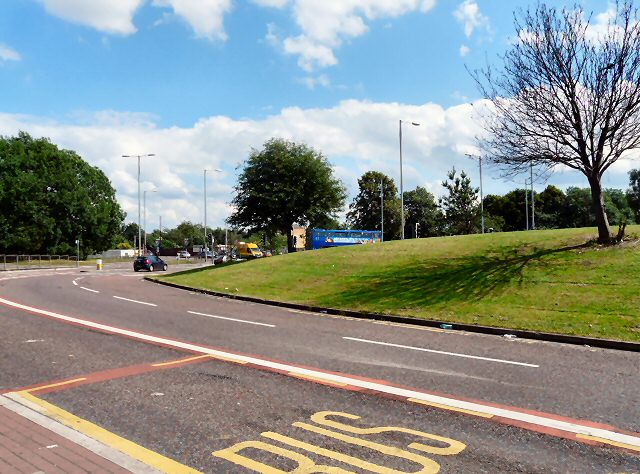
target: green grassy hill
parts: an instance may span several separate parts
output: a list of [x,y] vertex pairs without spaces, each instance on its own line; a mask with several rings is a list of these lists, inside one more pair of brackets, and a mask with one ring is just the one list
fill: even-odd
[[[564,229],[544,231],[504,233],[395,241],[378,244],[310,251],[161,277],[165,280],[198,288],[275,300],[431,319],[636,341],[640,341],[640,242],[632,240],[618,246],[602,247],[586,243],[597,237],[596,229]],[[630,226],[627,235],[638,234],[640,226]]]

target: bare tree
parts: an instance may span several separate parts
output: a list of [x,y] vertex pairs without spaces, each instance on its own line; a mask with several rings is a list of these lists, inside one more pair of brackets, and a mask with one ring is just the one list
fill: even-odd
[[604,243],[610,241],[610,231],[601,186],[603,174],[626,152],[638,147],[640,142],[640,27],[638,13],[631,0],[617,1],[606,25],[593,25],[581,7],[561,10],[542,4],[513,15],[517,36],[502,58],[503,66],[500,70],[490,66],[471,72],[484,96],[492,102],[493,109],[483,122],[488,135],[479,141],[485,158],[513,173],[525,172],[531,164],[548,168],[563,166],[583,172],[589,183],[598,226],[599,242]]

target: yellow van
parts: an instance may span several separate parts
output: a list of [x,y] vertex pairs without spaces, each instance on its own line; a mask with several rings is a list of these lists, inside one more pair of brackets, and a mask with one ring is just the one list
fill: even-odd
[[256,258],[263,257],[263,254],[259,247],[255,244],[251,243],[240,242],[237,244],[238,254],[241,258]]

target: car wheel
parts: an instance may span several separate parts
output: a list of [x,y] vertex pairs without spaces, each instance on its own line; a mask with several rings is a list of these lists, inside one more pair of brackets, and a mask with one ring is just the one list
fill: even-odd
[[138,268],[134,268],[134,271],[137,272],[140,270]]
[[153,265],[150,265],[149,268],[149,272],[153,272],[154,270],[154,269]]
[[168,267],[169,266],[165,264],[163,267],[163,271],[167,271]]

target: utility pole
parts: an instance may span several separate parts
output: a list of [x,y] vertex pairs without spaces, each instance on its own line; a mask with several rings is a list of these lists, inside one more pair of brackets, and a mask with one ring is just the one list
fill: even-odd
[[418,236],[418,228],[419,224],[417,221],[415,224],[415,237],[417,240]]
[[383,182],[381,179],[380,184],[380,189],[381,209],[381,242],[384,242],[384,235],[383,237],[384,231],[384,199],[383,186]]
[[529,215],[528,211],[529,207],[528,200],[528,193],[527,184],[528,184],[525,179],[525,210],[526,228],[527,232],[529,229]]
[[535,204],[534,200],[535,196],[534,191],[533,170],[533,163],[531,163],[530,171],[531,173],[531,211],[532,215],[531,220],[531,224],[532,230],[535,230]]

